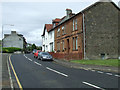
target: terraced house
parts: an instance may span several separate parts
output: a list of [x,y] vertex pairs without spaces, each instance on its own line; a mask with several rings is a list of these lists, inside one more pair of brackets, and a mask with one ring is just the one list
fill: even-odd
[[118,43],[118,37],[119,39],[118,32],[119,31],[118,24],[118,16],[120,13],[120,9],[112,2],[97,2],[92,5],[88,7],[76,14],[73,14],[72,11],[73,10],[67,9],[67,17],[70,17],[65,19],[62,19],[60,23],[55,27],[51,29],[54,30],[54,48],[56,55],[54,56],[55,58],[64,59],[97,59],[118,58],[120,55],[119,51],[120,49]]
[[58,23],[62,20],[57,18],[53,20],[52,19],[52,24],[45,24],[42,36],[42,51],[49,52],[53,52],[54,50],[54,30],[51,29],[56,26],[57,24],[58,26]]

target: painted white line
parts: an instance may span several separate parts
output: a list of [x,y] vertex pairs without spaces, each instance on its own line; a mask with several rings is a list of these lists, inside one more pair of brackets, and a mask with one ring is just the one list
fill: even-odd
[[94,70],[90,70],[94,72],[96,71]]
[[88,69],[83,69],[86,70],[88,71]]
[[108,75],[113,75],[110,73],[105,73]]
[[98,71],[96,72],[101,73],[102,73],[104,72]]
[[48,67],[45,68],[47,69],[54,72],[62,75],[66,77],[67,77],[69,76],[65,74],[52,69]]
[[29,61],[33,61],[29,58],[28,59]]
[[41,64],[34,61],[35,64],[42,66]]
[[9,74],[10,84],[12,90],[14,90],[13,85],[13,83],[10,71],[10,67],[7,59],[7,65]]
[[116,77],[120,77],[120,75],[115,75]]
[[92,87],[104,90],[104,89],[95,85],[91,84],[87,82],[81,82]]

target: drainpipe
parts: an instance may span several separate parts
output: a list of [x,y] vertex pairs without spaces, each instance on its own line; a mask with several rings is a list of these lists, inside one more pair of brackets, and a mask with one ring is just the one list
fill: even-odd
[[85,25],[84,20],[85,17],[83,12],[81,12],[83,17],[83,34],[84,46],[84,59],[86,59],[86,55],[85,48],[85,28],[84,23]]

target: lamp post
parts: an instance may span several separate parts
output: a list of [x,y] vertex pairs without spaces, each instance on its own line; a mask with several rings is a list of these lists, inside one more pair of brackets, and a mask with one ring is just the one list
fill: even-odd
[[2,55],[2,51],[3,43],[3,32],[4,26],[8,25],[9,26],[15,26],[12,24],[3,24],[2,27],[2,40],[1,49],[1,53]]

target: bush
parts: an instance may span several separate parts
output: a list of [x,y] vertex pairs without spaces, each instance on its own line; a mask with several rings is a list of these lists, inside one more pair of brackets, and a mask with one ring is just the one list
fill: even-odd
[[2,52],[5,53],[14,53],[16,51],[21,51],[23,49],[20,48],[12,47],[8,47],[6,48],[2,48]]

